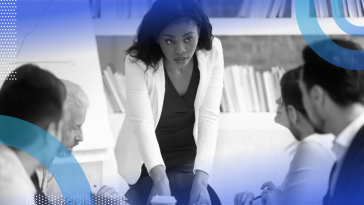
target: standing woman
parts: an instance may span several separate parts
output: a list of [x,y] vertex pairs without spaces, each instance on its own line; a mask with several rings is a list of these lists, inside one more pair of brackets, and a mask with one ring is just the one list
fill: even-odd
[[153,186],[150,196],[159,195],[167,196],[171,194],[169,183],[166,172],[170,170],[190,173],[194,174],[190,198],[190,204],[195,203],[197,199],[206,204],[211,204],[207,188],[215,151],[218,130],[219,110],[223,86],[223,77],[224,71],[223,52],[220,40],[212,36],[212,27],[207,16],[195,0],[157,0],[142,20],[134,43],[127,51],[125,62],[127,109],[126,115],[116,146],[115,151],[119,174],[130,184],[134,184],[140,179],[150,175],[153,181]]

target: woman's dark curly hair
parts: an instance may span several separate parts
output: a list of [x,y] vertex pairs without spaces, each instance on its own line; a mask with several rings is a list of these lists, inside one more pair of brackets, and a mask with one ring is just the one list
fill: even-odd
[[156,40],[157,37],[162,30],[167,26],[172,23],[189,20],[195,22],[200,32],[199,35],[199,39],[197,49],[211,50],[213,37],[212,32],[212,27],[206,14],[205,14],[196,0],[156,0],[149,11],[145,14],[139,27],[132,46],[125,52],[137,60],[140,60],[146,64],[147,70],[151,68],[157,70],[159,61],[163,56],[162,50]]

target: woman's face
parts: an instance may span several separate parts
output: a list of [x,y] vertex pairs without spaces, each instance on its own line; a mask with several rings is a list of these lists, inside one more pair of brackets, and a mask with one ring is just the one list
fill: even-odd
[[289,128],[289,120],[287,115],[286,110],[281,97],[275,101],[278,106],[278,107],[275,118],[275,122],[287,128]]
[[164,55],[164,62],[168,65],[165,65],[173,68],[176,67],[181,68],[185,67],[191,60],[196,50],[198,42],[199,36],[199,31],[197,25],[192,21],[184,21],[176,23],[172,23],[163,29],[159,35],[156,40],[157,40]]

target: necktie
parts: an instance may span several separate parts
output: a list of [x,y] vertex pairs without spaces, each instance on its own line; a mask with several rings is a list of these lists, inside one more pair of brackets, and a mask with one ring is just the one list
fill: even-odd
[[50,174],[47,169],[43,169],[43,176],[41,188],[43,193],[46,195],[48,194],[47,191],[47,190],[49,179]]
[[31,179],[36,189],[36,194],[39,195],[43,194],[43,193],[40,187],[39,188],[39,183],[37,174],[35,172],[31,177]]
[[48,204],[48,201],[46,196],[42,191],[40,186],[39,188],[39,183],[37,174],[35,172],[31,177],[33,183],[35,187],[37,192],[35,196],[34,195],[34,200],[36,205],[41,205]]

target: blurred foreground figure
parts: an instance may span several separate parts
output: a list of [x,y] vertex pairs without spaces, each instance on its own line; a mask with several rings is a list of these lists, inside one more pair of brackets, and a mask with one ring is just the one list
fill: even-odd
[[[352,52],[355,50],[363,50],[359,45],[347,40],[329,40],[316,43],[316,47],[330,56],[330,62],[336,62],[356,70],[351,70],[339,67],[327,62],[318,55],[309,46],[303,51],[304,64],[300,79],[300,89],[303,95],[303,103],[311,122],[318,131],[324,133],[332,133],[336,136],[333,149],[337,159],[331,173],[329,189],[325,198],[324,204],[364,204],[364,104],[364,65],[363,63],[364,55],[363,51]],[[338,51],[334,49],[333,42],[346,49]]]
[[[13,205],[26,204],[26,195],[34,195],[36,190],[30,178],[37,168],[42,166],[41,161],[48,166],[60,149],[49,141],[49,136],[45,136],[46,131],[58,139],[62,139],[61,133],[62,127],[62,113],[63,105],[66,95],[65,87],[61,81],[49,72],[41,69],[34,65],[27,64],[20,67],[15,70],[16,80],[6,80],[3,85],[0,91],[0,115],[6,123],[15,118],[20,119],[18,127],[15,123],[14,127],[22,132],[27,133],[21,136],[17,135],[7,136],[0,134],[0,205]],[[33,124],[35,127],[22,127],[24,122],[20,120],[23,120]],[[38,135],[31,135],[36,129],[43,128]],[[22,150],[5,145],[16,142],[15,146],[21,148]],[[28,200],[33,200],[31,196]],[[32,156],[27,153],[33,153]],[[37,156],[33,156],[35,152]],[[3,130],[8,129],[3,127]]]

